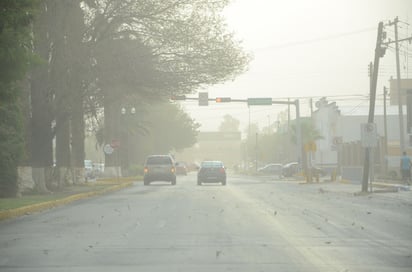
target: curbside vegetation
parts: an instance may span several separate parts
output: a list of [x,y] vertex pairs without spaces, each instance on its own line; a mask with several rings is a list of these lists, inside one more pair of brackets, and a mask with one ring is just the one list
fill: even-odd
[[17,217],[53,208],[67,204],[79,200],[101,195],[111,192],[119,190],[133,185],[133,181],[136,181],[136,178],[121,178],[117,179],[105,179],[97,181],[94,183],[86,184],[86,186],[92,186],[90,187],[101,185],[110,185],[102,189],[93,190],[88,192],[79,193],[53,200],[32,204],[31,204],[16,208],[8,209],[0,211],[0,220],[3,220]]

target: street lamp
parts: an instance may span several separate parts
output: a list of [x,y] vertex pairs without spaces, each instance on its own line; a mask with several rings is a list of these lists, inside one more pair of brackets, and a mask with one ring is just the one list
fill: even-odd
[[[135,107],[131,107],[130,110],[130,114],[134,115],[136,113],[136,109]],[[126,115],[127,111],[127,108],[123,107],[121,109],[121,113],[122,115]]]

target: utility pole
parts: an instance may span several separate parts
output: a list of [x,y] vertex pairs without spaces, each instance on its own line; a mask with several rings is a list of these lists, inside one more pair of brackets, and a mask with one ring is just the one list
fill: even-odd
[[[384,55],[386,48],[382,47],[383,31],[383,23],[379,21],[378,28],[377,40],[376,44],[374,61],[373,70],[370,89],[370,100],[368,120],[368,124],[373,124],[374,120],[374,115],[376,96],[376,90],[380,58]],[[369,173],[370,167],[370,152],[372,148],[366,147],[365,152],[365,157],[363,171],[362,188],[362,192],[367,192],[368,190]]]
[[395,41],[390,41],[386,43],[382,44],[387,46],[388,45],[395,42],[396,58],[397,81],[398,108],[399,117],[400,137],[400,153],[401,155],[403,151],[406,151],[405,138],[405,134],[403,116],[402,100],[401,83],[400,67],[399,54],[399,42],[406,41],[412,41],[412,37],[410,37],[403,39],[399,39],[398,36],[398,25],[399,21],[398,17],[396,17],[393,22],[389,22],[388,26],[394,25],[395,35]]
[[385,155],[384,164],[384,171],[385,175],[387,174],[388,166],[388,162],[387,158],[388,154],[388,141],[387,122],[387,102],[386,104],[387,94],[388,92],[386,87],[384,87],[384,94],[383,92],[384,98],[384,157]]
[[400,131],[400,154],[402,154],[402,152],[406,150],[404,132],[403,110],[402,106],[401,79],[400,70],[399,51],[398,30],[398,21],[399,23],[398,17],[396,17],[393,24],[394,24],[395,32],[395,39],[396,59],[397,81],[398,106],[399,115]]

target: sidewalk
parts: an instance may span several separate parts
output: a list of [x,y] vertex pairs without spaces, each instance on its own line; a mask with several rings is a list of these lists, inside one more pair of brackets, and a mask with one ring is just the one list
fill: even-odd
[[[375,181],[370,184],[369,182],[368,187],[372,186],[373,191],[375,188],[383,189],[387,189],[386,190],[395,192],[400,191],[409,191],[411,190],[410,185],[403,184],[403,182],[399,180],[381,179],[375,179]],[[354,181],[343,179],[340,180],[341,183],[352,184],[357,184],[361,187],[361,181]]]

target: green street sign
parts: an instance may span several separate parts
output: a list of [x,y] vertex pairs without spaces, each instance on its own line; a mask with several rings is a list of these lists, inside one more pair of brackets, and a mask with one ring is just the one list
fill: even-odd
[[248,98],[247,100],[248,106],[253,105],[272,105],[272,98]]

